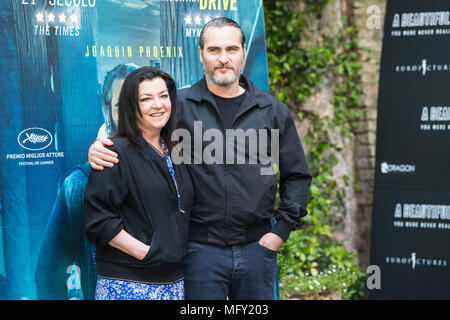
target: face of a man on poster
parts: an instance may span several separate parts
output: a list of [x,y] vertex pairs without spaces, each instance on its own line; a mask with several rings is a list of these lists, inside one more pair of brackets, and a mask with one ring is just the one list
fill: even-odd
[[239,29],[232,26],[219,27],[212,27],[207,28],[203,36],[203,50],[200,46],[200,57],[205,75],[209,83],[221,87],[230,87],[238,82],[244,67],[245,57],[245,46],[242,45],[242,35]]
[[116,128],[118,123],[118,103],[121,90],[122,86],[124,82],[124,79],[115,79],[113,83],[111,89],[112,94],[111,105],[111,116],[114,124],[114,128]]

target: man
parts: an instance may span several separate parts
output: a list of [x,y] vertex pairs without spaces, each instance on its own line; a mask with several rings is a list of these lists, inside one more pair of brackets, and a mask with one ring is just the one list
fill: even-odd
[[[97,277],[95,267],[95,246],[87,240],[83,226],[83,211],[84,193],[91,169],[88,162],[86,162],[68,175],[61,186],[48,221],[35,272],[37,299],[56,299],[60,300],[67,299],[94,299]],[[113,134],[117,125],[117,108],[120,91],[125,77],[139,66],[132,64],[119,64],[106,74],[102,89],[102,110],[105,122],[99,130],[98,137],[109,136]]]
[[[202,151],[194,146],[193,160],[189,166],[196,189],[195,203],[192,212],[185,268],[185,294],[187,299],[273,299],[276,274],[276,253],[292,231],[300,226],[300,218],[306,214],[307,197],[311,180],[304,153],[291,115],[287,107],[275,98],[256,88],[252,82],[242,75],[245,58],[245,36],[237,23],[227,18],[216,18],[205,25],[201,32],[199,46],[200,57],[206,77],[193,85],[178,92],[179,116],[179,127],[190,133],[193,139],[211,129],[221,132],[224,141],[219,141],[228,161],[201,161],[209,141],[202,140]],[[231,149],[228,137],[239,130],[270,131],[271,148],[269,154],[277,153],[279,160],[277,164],[280,171],[280,204],[278,210],[274,209],[277,182],[274,175],[262,174],[263,165],[260,156],[256,164],[250,161],[252,154],[246,149],[244,153],[246,162],[236,164],[234,155],[229,155],[242,147],[232,139]],[[92,168],[99,170],[118,162],[117,156],[103,146],[113,144],[110,140],[103,139],[95,142],[89,150],[89,157]],[[271,221],[274,216],[277,222],[272,228]],[[223,150],[216,148],[216,154]]]

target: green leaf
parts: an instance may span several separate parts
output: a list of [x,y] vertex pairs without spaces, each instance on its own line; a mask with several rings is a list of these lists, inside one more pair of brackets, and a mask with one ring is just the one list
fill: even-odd
[[320,194],[320,190],[314,185],[311,185],[310,190],[310,194],[313,196],[318,196]]

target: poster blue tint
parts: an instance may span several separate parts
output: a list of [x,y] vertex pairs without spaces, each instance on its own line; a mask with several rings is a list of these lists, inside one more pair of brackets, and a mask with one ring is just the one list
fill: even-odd
[[262,0],[237,0],[210,2],[205,1],[139,0],[93,0],[73,1],[51,0],[1,0],[0,5],[0,86],[1,90],[0,113],[0,299],[92,299],[95,291],[95,251],[85,238],[82,223],[83,194],[90,168],[87,162],[87,151],[90,144],[99,135],[108,135],[114,132],[117,116],[116,103],[121,79],[137,67],[147,65],[158,67],[174,76],[178,88],[189,86],[203,77],[198,48],[199,33],[204,23],[217,16],[226,16],[239,22],[245,34],[247,50],[245,73],[260,89],[268,90],[267,64]]

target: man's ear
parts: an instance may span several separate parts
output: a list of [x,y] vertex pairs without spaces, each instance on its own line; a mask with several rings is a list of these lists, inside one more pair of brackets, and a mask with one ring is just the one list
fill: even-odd
[[202,54],[202,50],[200,46],[198,47],[199,51],[199,55],[201,63],[205,62],[203,60]]

